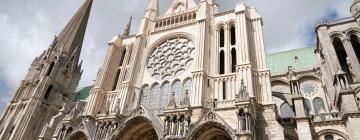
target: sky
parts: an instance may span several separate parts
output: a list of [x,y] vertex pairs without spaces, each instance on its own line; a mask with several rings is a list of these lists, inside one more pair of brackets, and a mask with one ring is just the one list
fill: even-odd
[[[50,44],[55,35],[57,35],[67,23],[84,1],[79,0],[0,0],[0,114],[5,108],[20,82],[24,77],[33,59],[41,54]],[[266,51],[269,53],[310,46],[314,46],[316,41],[315,25],[318,21],[327,20],[350,16],[349,8],[351,4],[351,0],[216,0],[220,5],[220,11],[232,10],[239,1],[245,1],[248,6],[257,8],[257,10],[263,18],[263,27]],[[84,72],[79,87],[82,87],[93,84],[98,70],[103,60],[107,46],[107,42],[115,35],[120,34],[127,23],[131,15],[133,15],[132,34],[137,33],[140,21],[148,4],[148,0],[94,0],[92,9],[84,41],[81,59],[84,60],[83,66]],[[162,13],[168,8],[169,4],[172,0],[159,0]]]

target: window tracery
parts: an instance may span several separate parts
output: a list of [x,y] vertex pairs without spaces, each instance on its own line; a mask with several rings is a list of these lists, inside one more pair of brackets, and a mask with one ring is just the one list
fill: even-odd
[[193,58],[194,49],[195,49],[193,42],[191,40],[184,38],[177,38],[166,41],[162,44],[154,50],[154,51],[150,56],[148,60],[147,67],[147,69],[153,78],[157,80],[163,79],[164,80],[171,79],[185,71],[185,69],[189,66],[190,66],[194,59]]
[[303,96],[308,97],[312,97],[321,92],[320,89],[321,89],[321,85],[317,82],[313,80],[307,80],[303,82],[302,82],[300,86],[301,94],[302,92]]
[[324,108],[325,110],[325,105],[323,99],[318,97],[314,99],[313,102],[313,103],[315,114],[318,114],[322,112],[320,112],[321,110],[325,111]]

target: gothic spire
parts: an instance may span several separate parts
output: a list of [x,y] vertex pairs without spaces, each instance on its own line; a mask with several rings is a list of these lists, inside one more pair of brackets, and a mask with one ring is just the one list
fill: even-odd
[[56,48],[69,55],[73,54],[77,47],[81,50],[82,45],[85,33],[88,20],[90,13],[93,0],[86,0],[79,10],[77,12],[71,19],[70,21],[61,32],[57,38],[56,44],[55,48]]
[[131,16],[129,21],[127,25],[126,26],[126,27],[123,32],[122,36],[128,36],[130,34],[130,30],[132,21],[132,16]]
[[151,10],[158,11],[159,9],[159,1],[157,0],[150,0],[150,2],[147,8],[147,10]]

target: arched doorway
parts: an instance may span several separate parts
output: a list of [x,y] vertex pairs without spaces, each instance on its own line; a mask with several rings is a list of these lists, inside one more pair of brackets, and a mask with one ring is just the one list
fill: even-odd
[[230,135],[220,124],[216,123],[206,123],[204,124],[195,130],[194,134],[191,136],[191,140],[232,140],[231,136]]
[[67,140],[88,140],[87,137],[83,132],[79,131],[77,132],[76,132],[70,135]]
[[129,120],[131,121],[126,122],[126,126],[120,130],[113,140],[157,140],[159,139],[156,131],[149,121],[149,120],[143,117],[136,117],[136,118]]

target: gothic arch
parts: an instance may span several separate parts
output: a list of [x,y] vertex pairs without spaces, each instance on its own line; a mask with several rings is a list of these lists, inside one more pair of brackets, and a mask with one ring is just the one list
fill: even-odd
[[325,129],[323,130],[322,130],[318,132],[314,135],[317,137],[315,138],[319,140],[320,137],[328,134],[335,134],[342,137],[346,140],[350,139],[349,138],[346,134],[338,130],[330,129]]
[[340,38],[341,40],[345,38],[345,36],[342,32],[334,31],[335,32],[331,32],[329,35],[332,41],[336,38]]
[[114,132],[110,138],[112,140],[139,140],[140,138],[143,140],[149,140],[160,139],[158,138],[161,137],[160,129],[159,131],[154,124],[153,125],[152,121],[147,118],[143,116],[136,116],[126,120],[123,124],[118,130]]
[[223,125],[217,122],[206,122],[194,128],[188,136],[187,139],[194,140],[219,140],[217,139],[226,140],[231,140],[232,138],[232,132],[230,132],[231,128],[226,129],[226,126]]
[[351,35],[354,34],[358,36],[360,36],[360,30],[356,28],[350,28],[345,31],[346,37],[350,38]]
[[85,133],[87,132],[80,130],[76,130],[78,131],[75,131],[68,136],[65,140],[91,140],[91,139],[88,134],[89,133]]

